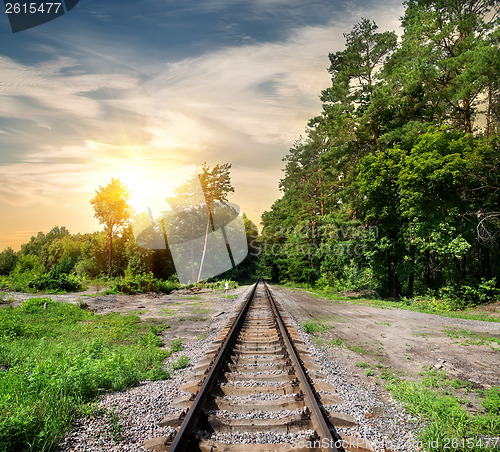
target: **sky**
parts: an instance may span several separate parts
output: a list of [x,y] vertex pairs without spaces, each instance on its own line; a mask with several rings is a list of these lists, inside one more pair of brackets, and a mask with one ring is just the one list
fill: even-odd
[[399,19],[405,10],[400,1],[270,0],[81,0],[76,6],[61,17],[31,29],[13,33],[6,14],[0,13],[0,251],[9,246],[16,250],[39,231],[48,232],[54,225],[65,226],[74,234],[100,230],[89,202],[97,189],[117,177],[134,193],[151,180],[169,180],[169,172],[190,165],[230,163],[234,193],[229,198],[258,226],[262,215],[280,195],[278,184],[282,176],[283,158],[293,143],[303,135],[308,119],[321,113],[320,91],[330,86],[328,53],[344,49],[344,35],[363,17],[375,20],[380,31],[393,30],[399,33]]

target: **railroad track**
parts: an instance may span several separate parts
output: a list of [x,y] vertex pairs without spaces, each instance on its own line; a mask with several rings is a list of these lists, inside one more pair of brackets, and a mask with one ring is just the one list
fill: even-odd
[[[357,425],[352,417],[326,410],[325,405],[342,403],[335,395],[335,387],[320,380],[324,377],[317,365],[312,362],[307,349],[286,313],[277,301],[268,286],[263,280],[258,280],[234,315],[216,337],[206,357],[193,368],[190,381],[179,389],[189,394],[173,401],[171,405],[182,408],[181,415],[167,416],[159,426],[179,427],[175,436],[156,438],[146,441],[145,448],[149,450],[177,452],[186,451],[257,451],[261,452],[296,451],[365,452],[374,451],[366,440],[339,435],[334,427],[351,427]],[[234,440],[244,434],[252,443],[241,444]]]

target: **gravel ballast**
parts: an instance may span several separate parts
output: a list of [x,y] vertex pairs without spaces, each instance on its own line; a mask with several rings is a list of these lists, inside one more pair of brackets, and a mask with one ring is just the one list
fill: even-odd
[[[172,400],[186,394],[178,388],[189,380],[190,369],[206,354],[218,332],[224,327],[248,291],[247,289],[231,307],[213,320],[205,339],[185,344],[185,349],[172,355],[166,363],[167,367],[182,355],[189,356],[190,367],[173,372],[171,380],[151,382],[146,381],[135,387],[123,392],[105,394],[99,397],[94,414],[76,420],[73,428],[60,444],[58,451],[144,451],[144,440],[175,433],[175,428],[157,426],[165,415],[181,413],[179,409],[169,406]],[[368,439],[377,452],[383,452],[387,449],[403,452],[417,450],[415,432],[418,427],[417,421],[404,411],[401,405],[375,388],[364,387],[352,380],[347,369],[330,357],[331,353],[317,349],[297,323],[290,319],[290,323],[294,324],[310,353],[310,360],[321,366],[322,381],[336,386],[336,395],[343,400],[342,404],[326,406],[329,410],[353,416],[359,425],[355,428],[338,428],[339,434]],[[270,432],[231,434],[213,434],[210,439],[227,443],[292,443],[308,439],[312,432],[304,431],[293,434],[282,434]],[[269,418],[274,416],[261,413],[243,414],[217,413],[232,418]],[[231,400],[244,402],[250,399],[269,400],[272,407],[272,400],[279,398],[272,394],[263,394],[256,397],[232,397]],[[384,415],[371,417],[366,415],[383,410]],[[276,412],[275,417],[282,417],[289,412]],[[265,385],[274,385],[272,381]]]

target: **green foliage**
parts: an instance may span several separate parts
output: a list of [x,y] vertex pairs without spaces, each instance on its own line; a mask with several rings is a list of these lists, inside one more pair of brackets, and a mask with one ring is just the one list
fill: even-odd
[[500,416],[500,387],[495,387],[490,389],[489,389],[484,392],[485,397],[482,404],[488,413],[495,415]]
[[176,339],[175,339],[170,342],[170,349],[172,353],[178,352],[183,350],[182,339],[180,338]]
[[127,294],[134,294],[154,292],[156,290],[156,286],[153,274],[149,273],[147,274],[137,274],[133,276],[130,276],[117,280],[112,288],[117,292]]
[[171,368],[173,371],[181,369],[188,367],[189,363],[189,359],[187,356],[183,355],[184,356],[179,357],[177,361],[176,361],[171,364]]
[[500,417],[498,413],[499,402],[498,395],[498,388],[490,389],[482,403],[485,407],[492,407],[486,415],[476,414],[471,414],[464,410],[460,400],[452,396],[442,394],[436,390],[449,384],[453,387],[453,381],[449,381],[444,373],[433,373],[420,383],[410,383],[393,379],[388,383],[388,388],[396,398],[404,402],[409,411],[422,416],[428,420],[428,424],[420,434],[419,439],[425,446],[425,448],[434,451],[447,451],[451,444],[466,445],[466,450],[478,451],[486,449],[487,445],[481,438],[482,435],[490,436],[500,432]]
[[487,281],[483,278],[479,284],[475,285],[462,284],[457,286],[448,286],[442,287],[439,291],[439,296],[450,301],[454,309],[463,309],[469,307],[476,306],[480,304],[495,302],[500,300],[500,289],[496,287],[497,283],[496,278]]
[[317,322],[305,322],[303,325],[304,332],[308,333],[309,334],[314,334],[319,332],[323,332],[327,330],[326,326]]
[[176,277],[174,281],[172,279],[174,278],[168,280],[164,280],[156,279],[155,282],[155,286],[156,292],[167,294],[171,293],[173,290],[177,290],[180,289],[180,285]]
[[113,293],[136,294],[155,292],[160,292],[168,294],[172,291],[180,288],[180,284],[172,279],[166,280],[161,280],[155,279],[153,274],[153,272],[131,275],[130,274],[122,278],[116,280],[111,288],[107,293]]
[[238,283],[235,281],[230,279],[226,279],[222,278],[222,279],[214,281],[201,282],[193,285],[196,287],[200,287],[212,289],[217,290],[221,290],[225,289],[225,284],[228,283],[229,285],[229,289],[235,289],[239,287]]
[[356,366],[363,368],[368,368],[371,366],[368,363],[364,362],[360,362],[356,363]]
[[0,450],[50,450],[67,431],[77,409],[97,395],[100,390],[121,390],[136,384],[141,380],[166,378],[170,375],[161,367],[168,354],[151,336],[157,337],[158,328],[143,325],[136,316],[109,315],[99,316],[84,310],[73,304],[55,302],[48,298],[31,298],[17,308],[7,307],[0,310],[0,363],[7,366],[8,371],[0,373]]
[[[262,218],[264,229],[260,241],[260,267],[265,275],[278,282],[293,281],[326,291],[374,291],[382,296],[399,297],[431,296],[427,308],[450,311],[497,300],[500,280],[500,215],[498,211],[500,187],[500,149],[498,141],[500,88],[497,77],[500,59],[498,11],[491,9],[495,1],[408,1],[402,21],[403,36],[398,44],[394,32],[378,32],[376,24],[364,18],[345,36],[345,48],[329,55],[332,85],[322,92],[323,112],[308,122],[307,136],[294,143],[285,159],[284,178],[279,182],[283,195]],[[362,229],[358,234],[344,233],[357,228]],[[482,103],[487,104],[480,119]]]
[[44,273],[37,257],[32,255],[20,256],[20,258],[15,268],[11,275],[11,288],[13,291],[26,292],[35,292],[42,291],[51,293],[58,292],[74,292],[82,289],[82,285],[80,279],[68,273],[68,271],[72,266],[71,260],[67,259],[63,260],[48,272]]
[[7,275],[14,270],[18,257],[16,253],[10,247],[0,252],[0,275]]

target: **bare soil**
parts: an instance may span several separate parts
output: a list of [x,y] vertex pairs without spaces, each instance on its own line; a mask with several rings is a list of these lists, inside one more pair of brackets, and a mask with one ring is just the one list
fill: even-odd
[[[488,389],[494,386],[500,386],[500,345],[487,338],[500,338],[500,323],[453,318],[393,308],[386,309],[360,304],[324,299],[303,291],[274,287],[274,291],[285,307],[299,323],[318,321],[326,326],[328,330],[316,334],[316,343],[331,350],[332,357],[342,362],[350,371],[353,376],[365,384],[381,383],[380,376],[385,371],[411,381],[421,380],[424,366],[445,372],[450,377],[470,382],[473,389]],[[369,364],[376,375],[367,377],[365,368],[357,366],[360,362]],[[473,409],[482,409],[472,391],[468,396],[472,401]],[[491,305],[482,309],[490,313],[498,311],[498,306]],[[459,389],[456,395],[460,396],[466,389]]]
[[[388,371],[407,380],[419,380],[424,366],[444,371],[452,378],[468,381],[476,389],[487,389],[493,386],[500,386],[500,346],[487,338],[500,338],[500,323],[452,318],[398,309],[384,309],[361,304],[323,299],[303,291],[273,287],[275,293],[284,306],[300,324],[316,321],[326,325],[326,331],[317,334],[315,339],[317,344],[331,351],[332,357],[341,362],[360,383],[372,386],[381,382],[382,371]],[[248,288],[244,286],[228,291],[227,297],[222,290],[177,290],[168,295],[147,294],[143,295],[102,295],[102,288],[91,287],[85,292],[61,295],[47,295],[56,300],[87,304],[88,309],[100,314],[116,312],[138,314],[143,320],[152,319],[170,325],[163,333],[165,344],[175,338],[181,338],[184,344],[203,338],[215,318],[224,312],[231,310]],[[42,295],[11,293],[3,293],[3,299],[16,306],[28,298]],[[374,376],[366,377],[366,368],[356,366],[360,362],[366,363],[376,372]],[[498,312],[498,305],[482,308],[487,311]]]

